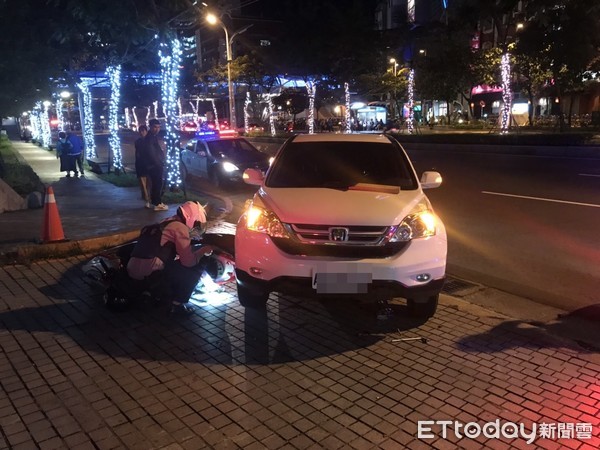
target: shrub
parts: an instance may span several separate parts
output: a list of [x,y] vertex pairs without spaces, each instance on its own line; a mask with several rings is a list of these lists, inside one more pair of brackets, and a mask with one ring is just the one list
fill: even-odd
[[2,135],[0,138],[0,176],[15,192],[24,197],[35,191],[44,192],[44,188],[43,184],[33,169],[19,158],[13,148],[9,140],[6,136]]

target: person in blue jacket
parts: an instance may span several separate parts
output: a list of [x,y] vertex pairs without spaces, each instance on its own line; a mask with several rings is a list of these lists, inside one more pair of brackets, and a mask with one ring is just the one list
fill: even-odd
[[71,143],[72,147],[71,151],[69,154],[74,161],[75,171],[75,176],[78,177],[77,166],[82,177],[84,176],[83,159],[83,142],[79,136],[71,132],[67,133],[67,140]]

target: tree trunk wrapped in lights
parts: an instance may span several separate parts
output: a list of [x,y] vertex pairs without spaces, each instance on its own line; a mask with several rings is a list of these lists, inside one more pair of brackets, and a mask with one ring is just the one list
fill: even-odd
[[409,109],[408,113],[407,124],[408,133],[411,134],[414,132],[414,73],[415,75],[414,69],[410,69],[408,77],[408,109]]
[[350,96],[349,83],[345,82],[347,83],[344,83],[345,97],[345,133],[351,133],[351,127],[350,104]]
[[51,103],[49,102],[44,102],[41,117],[42,133],[42,137],[43,147],[50,148],[52,142],[51,136],[51,132],[49,120],[49,110]]
[[510,55],[506,53],[502,55],[501,64],[502,90],[502,95],[503,103],[501,113],[501,133],[507,133],[510,125],[510,119],[512,96],[510,85]]
[[251,98],[250,93],[248,90],[246,93],[246,97],[244,105],[244,130],[247,134],[248,131],[249,125],[249,114],[248,110],[251,103]]
[[119,130],[118,118],[119,110],[119,106],[121,95],[121,68],[120,64],[115,66],[108,66],[107,71],[111,87],[111,94],[109,104],[109,130],[110,134],[108,139],[113,158],[112,159],[112,164],[118,174],[123,168],[122,159],[121,144],[120,139],[118,134]]
[[316,88],[316,84],[312,81],[308,81],[306,84],[306,87],[309,98],[308,122],[308,130],[309,134],[314,134],[314,108]]
[[210,99],[213,111],[214,118],[215,124],[216,129],[218,130],[220,129],[218,115],[215,101],[214,99]]
[[79,110],[83,112],[83,119],[81,125],[86,155],[86,159],[92,159],[97,157],[94,134],[94,126],[91,103],[92,105],[92,97],[89,83],[84,80],[77,84],[82,96],[83,109]]
[[161,94],[164,112],[166,117],[166,132],[165,136],[166,150],[166,180],[168,188],[178,188],[182,182],[180,171],[178,141],[179,140],[176,127],[178,121],[177,110],[178,84],[180,73],[180,66],[182,51],[182,47],[180,41],[176,38],[172,38],[166,44],[162,44],[159,53],[162,83],[161,88]]

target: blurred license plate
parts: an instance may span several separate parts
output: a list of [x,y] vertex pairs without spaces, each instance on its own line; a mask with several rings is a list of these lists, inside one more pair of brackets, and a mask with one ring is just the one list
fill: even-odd
[[372,273],[346,273],[324,272],[314,272],[312,276],[312,287],[320,294],[360,294],[367,293],[369,284],[372,282]]

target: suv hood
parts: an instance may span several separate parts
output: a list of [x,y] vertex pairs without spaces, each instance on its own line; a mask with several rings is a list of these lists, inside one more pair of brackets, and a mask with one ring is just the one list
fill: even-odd
[[262,187],[255,196],[255,202],[264,206],[274,212],[283,223],[319,224],[324,225],[346,225],[387,226],[399,224],[405,216],[409,214],[417,204],[423,201],[429,203],[421,189],[400,192],[395,194],[383,192],[351,190],[345,191],[320,188],[274,188]]

